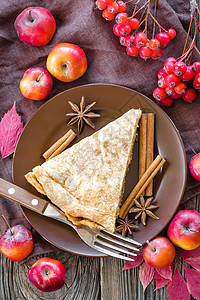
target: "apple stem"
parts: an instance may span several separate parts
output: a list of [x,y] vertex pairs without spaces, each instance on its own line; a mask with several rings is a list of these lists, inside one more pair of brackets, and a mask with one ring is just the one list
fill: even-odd
[[32,12],[32,8],[31,10],[30,8],[29,13],[30,22],[34,22],[34,20],[31,13]]
[[68,80],[69,78],[69,77],[66,72],[68,68],[67,64],[65,64],[64,67],[64,73],[67,78]]
[[156,248],[150,244],[149,240],[146,241],[146,242],[150,247],[153,252],[157,251],[156,250]]
[[6,218],[2,213],[1,215],[6,223],[8,227],[9,228],[12,235],[14,235],[8,222]]
[[36,79],[36,80],[38,83],[41,77],[44,73],[43,71]]

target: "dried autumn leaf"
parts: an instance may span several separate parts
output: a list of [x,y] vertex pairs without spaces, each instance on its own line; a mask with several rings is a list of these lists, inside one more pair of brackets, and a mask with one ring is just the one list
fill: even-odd
[[159,289],[167,285],[170,281],[170,280],[165,278],[161,276],[160,275],[157,271],[157,268],[155,271],[154,279],[155,277],[156,286],[155,290]]
[[13,106],[3,117],[0,123],[0,151],[3,159],[4,158],[8,156],[14,152],[16,145],[23,128],[23,125],[21,121],[21,117],[17,114],[16,109],[16,103],[14,102]]
[[141,283],[142,283],[144,290],[145,290],[148,285],[149,285],[152,280],[154,276],[154,268],[149,265],[145,262],[141,265],[139,273]]
[[143,261],[143,254],[139,252],[137,255],[138,256],[131,256],[129,257],[135,260],[133,261],[126,261],[123,268],[122,267],[122,271],[129,269],[131,269],[139,266]]
[[187,286],[189,291],[192,296],[196,299],[200,299],[200,272],[196,270],[188,268],[184,266],[185,274],[186,272]]
[[162,277],[171,281],[172,279],[172,269],[170,265],[169,267],[165,268],[156,268],[156,270],[161,277],[162,275]]
[[191,258],[189,258],[185,260],[183,260],[192,266],[192,267],[199,271],[200,271],[200,255],[199,257]]
[[199,247],[193,250],[181,250],[180,257],[189,257],[191,258],[200,256],[200,245]]
[[190,300],[190,294],[188,290],[187,285],[185,281],[181,275],[179,269],[177,268],[173,276],[172,281],[168,284],[167,291],[167,296],[168,296],[170,300]]

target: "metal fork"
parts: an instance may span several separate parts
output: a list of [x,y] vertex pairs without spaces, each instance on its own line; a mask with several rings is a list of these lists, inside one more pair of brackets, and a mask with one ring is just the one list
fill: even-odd
[[135,260],[126,255],[136,256],[136,253],[142,245],[142,244],[134,240],[120,235],[115,233],[111,233],[106,230],[92,229],[87,226],[82,225],[80,226],[75,226],[70,222],[67,219],[64,213],[57,207],[46,200],[36,196],[21,188],[5,180],[0,178],[0,195],[6,197],[6,198],[16,202],[21,205],[42,215],[55,219],[64,223],[72,227],[77,233],[84,242],[94,249],[103,253],[110,256],[131,261]]

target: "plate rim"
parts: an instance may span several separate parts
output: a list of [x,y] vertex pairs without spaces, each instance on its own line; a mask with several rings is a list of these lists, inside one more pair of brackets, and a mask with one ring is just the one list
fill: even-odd
[[[67,92],[86,87],[95,86],[107,86],[121,88],[136,93],[145,98],[152,103],[154,104],[152,105],[157,105],[158,110],[160,110],[162,114],[166,115],[165,116],[171,124],[173,128],[175,131],[180,143],[182,151],[184,164],[184,175],[182,187],[182,190],[179,197],[179,201],[177,201],[177,203],[174,209],[174,212],[171,217],[165,225],[158,233],[151,238],[152,239],[159,235],[161,231],[163,231],[166,226],[167,226],[174,216],[181,202],[182,198],[184,194],[187,181],[187,159],[185,150],[183,142],[180,134],[179,131],[174,123],[164,110],[151,99],[145,95],[131,88],[124,86],[116,84],[104,83],[88,83],[90,84],[79,85],[65,90],[55,95],[40,106],[31,116],[24,126],[23,130],[19,138],[13,155],[12,168],[12,179],[15,184],[14,168],[14,164],[16,156],[17,149],[20,142],[20,140],[21,136],[28,125],[38,112],[50,102],[54,101],[57,97]],[[26,215],[25,211],[27,211],[27,209],[21,206],[23,214],[31,226],[47,241],[51,244],[62,250],[69,252],[69,253],[78,255],[86,257],[107,257],[107,255],[103,254],[95,254],[95,256],[91,254],[81,254],[74,251],[68,250],[57,244],[44,235],[38,230],[36,230],[32,223]]]

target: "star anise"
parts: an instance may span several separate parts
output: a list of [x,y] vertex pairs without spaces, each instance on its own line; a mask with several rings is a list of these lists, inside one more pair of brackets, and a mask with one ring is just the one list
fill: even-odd
[[139,227],[134,224],[134,220],[130,219],[129,220],[128,214],[125,218],[125,219],[118,218],[117,221],[118,224],[119,222],[119,226],[116,227],[115,231],[117,232],[121,232],[123,237],[127,235],[128,234],[130,234],[131,235],[133,230],[135,229],[139,229],[137,228]]
[[132,207],[129,211],[129,213],[137,213],[135,216],[135,218],[136,220],[140,218],[141,216],[141,221],[143,225],[146,225],[146,217],[147,215],[152,218],[157,220],[160,218],[156,216],[156,215],[152,213],[152,210],[156,209],[159,207],[150,203],[153,201],[153,197],[148,198],[145,203],[145,200],[143,196],[140,196],[140,202],[136,200],[134,200],[134,205],[135,203],[136,207]]
[[78,122],[78,130],[80,134],[83,127],[84,123],[84,122],[88,125],[94,129],[95,129],[95,125],[92,122],[90,118],[99,117],[100,117],[100,115],[93,112],[91,112],[91,110],[94,106],[96,103],[97,102],[93,102],[92,104],[86,106],[85,103],[85,99],[84,96],[81,97],[80,108],[75,104],[69,101],[69,103],[71,107],[74,112],[70,113],[67,113],[66,116],[71,116],[72,118],[68,123],[68,125],[72,125]]

